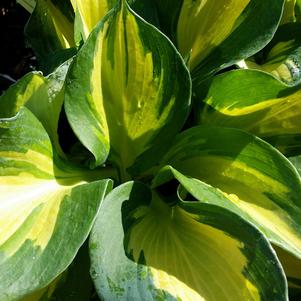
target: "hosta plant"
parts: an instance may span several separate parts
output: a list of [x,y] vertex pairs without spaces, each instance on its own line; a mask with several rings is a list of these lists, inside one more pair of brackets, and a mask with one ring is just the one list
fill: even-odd
[[29,73],[8,89],[0,99],[0,301],[77,300],[158,300],[209,301],[232,300],[297,300],[301,287],[301,179],[299,174],[301,163],[300,82],[300,0],[253,0],[233,1],[175,0],[171,1],[125,0],[38,0],[24,32],[38,57],[40,71]]

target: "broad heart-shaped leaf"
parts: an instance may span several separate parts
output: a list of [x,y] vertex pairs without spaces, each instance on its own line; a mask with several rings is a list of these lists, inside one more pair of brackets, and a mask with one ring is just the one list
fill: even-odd
[[155,28],[133,13],[124,0],[97,25],[79,52],[69,70],[66,81],[65,107],[68,119],[74,131],[84,146],[93,153],[98,166],[106,160],[110,149],[112,159],[120,167],[123,180],[127,178],[125,169],[132,165],[136,158],[141,155],[139,159],[144,164],[152,165],[162,156],[168,146],[169,142],[182,126],[186,118],[190,105],[191,83],[189,73],[182,59],[170,41]]
[[[184,202],[177,198],[176,191],[171,191],[169,197],[165,198],[156,190],[151,191],[148,187],[140,183],[128,182],[112,191],[102,203],[100,211],[90,236],[91,274],[100,297],[104,300],[183,300],[187,301],[212,300],[287,300],[286,285],[281,267],[270,245],[261,233],[238,216],[223,208],[202,202]],[[216,201],[226,199],[222,194],[212,188],[211,195]],[[208,195],[208,186],[200,182],[199,193]],[[164,196],[170,192],[163,188]]]
[[112,185],[111,180],[102,180],[90,183],[86,183],[85,179],[89,177],[89,173],[75,168],[57,160],[53,161],[55,156],[48,135],[40,123],[28,109],[22,108],[16,117],[0,120],[0,245],[0,301],[18,300],[28,294],[46,286],[68,267],[80,247],[88,236],[103,197]]
[[[196,200],[215,205],[224,207],[239,215],[245,219],[253,222],[252,217],[239,209],[235,203],[231,202],[226,198],[222,191],[216,191],[216,189],[208,185],[207,186],[206,190],[202,191],[199,187],[205,184],[194,178],[188,178],[170,166],[165,166],[155,177],[152,182],[152,187],[157,188],[164,185],[168,187],[175,184],[171,183],[174,177],[181,185],[178,190],[179,196],[184,200]],[[284,269],[288,282],[290,295],[294,295],[301,292],[301,260],[277,246],[273,245],[273,249],[277,252],[277,255]],[[212,193],[220,194],[221,198],[214,198]],[[163,189],[161,187],[161,191],[165,191]]]
[[281,80],[285,83],[293,86],[301,83],[301,27],[299,23],[291,23],[280,26],[271,42],[261,51],[253,57],[239,63],[239,67],[261,70],[270,73],[277,78]]
[[[301,179],[292,164],[279,152],[267,143],[252,135],[236,129],[205,126],[198,126],[190,129],[179,135],[170,150],[162,160],[161,167],[169,164],[185,175],[201,180],[221,190],[230,202],[227,208],[240,215],[258,227],[268,238],[273,243],[301,258]],[[196,197],[192,191],[189,192]],[[221,207],[225,205],[220,203]]]
[[[236,204],[231,202],[223,195],[222,191],[216,191],[216,189],[208,185],[206,189],[202,191],[199,187],[205,184],[194,178],[188,178],[170,166],[165,166],[153,180],[152,187],[155,188],[165,185],[166,188],[171,185],[173,178],[175,178],[181,185],[179,191],[179,196],[184,200],[196,200],[215,205],[224,207],[234,212],[248,220],[253,220],[250,216],[246,217],[245,212],[241,212],[237,207]],[[283,266],[290,290],[290,295],[293,293],[301,293],[301,260],[284,250],[274,245],[273,247],[276,251],[282,266]],[[220,194],[221,198],[213,198],[213,192],[217,195]]]
[[74,36],[74,16],[72,7],[69,0],[58,1],[56,0],[37,0],[35,8],[26,26],[25,31],[26,36],[35,52],[37,56],[40,67],[46,73],[52,72],[54,68],[72,56],[75,52],[74,47],[75,47]]
[[47,287],[40,290],[21,299],[21,301],[87,301],[91,297],[93,283],[89,272],[90,266],[90,262],[88,250],[88,244],[85,243],[80,249],[78,253],[72,263],[68,268],[68,269],[61,274],[49,285]]
[[88,37],[90,33],[96,25],[108,12],[111,9],[118,3],[118,0],[71,0],[72,5],[76,15],[75,29],[75,33],[80,35],[85,42]]
[[300,147],[301,133],[301,85],[293,87],[289,87],[268,74],[254,70],[235,70],[215,77],[202,104],[199,103],[198,115],[200,124],[234,127],[246,130],[269,141],[285,154],[292,152],[291,148],[296,148]]
[[173,40],[184,57],[189,59],[189,64],[195,84],[216,71],[244,58],[248,57],[262,49],[271,39],[277,28],[281,16],[284,0],[242,0],[238,1],[234,0],[213,0],[209,1],[199,0],[155,0],[159,11],[160,19],[163,29]]
[[23,77],[15,84],[2,94],[0,98],[0,118],[9,118],[15,116],[19,111],[22,106],[26,106],[39,120],[43,125],[51,139],[58,153],[64,158],[64,155],[59,144],[58,134],[57,134],[59,118],[63,103],[64,81],[71,61],[69,60],[64,63],[60,66],[51,74],[44,78],[41,73],[35,72],[29,73]]

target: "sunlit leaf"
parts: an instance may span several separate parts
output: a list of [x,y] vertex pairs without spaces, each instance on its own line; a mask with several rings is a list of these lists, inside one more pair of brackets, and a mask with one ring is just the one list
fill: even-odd
[[280,26],[272,41],[260,52],[253,57],[240,63],[239,65],[244,68],[257,69],[270,73],[277,78],[281,80],[285,83],[292,86],[301,83],[301,27],[299,23],[292,23]]
[[98,22],[106,15],[106,13],[114,7],[119,0],[71,0],[72,5],[75,12],[77,21],[75,24],[75,30],[85,41],[88,37],[90,33]]
[[161,22],[163,29],[173,40],[184,57],[189,59],[189,63],[195,84],[196,84],[207,76],[222,68],[230,65],[257,52],[265,46],[273,36],[277,28],[282,12],[283,0],[245,0],[241,1],[227,0],[213,0],[209,1],[199,0],[168,0],[166,1],[156,0]]
[[58,1],[52,0],[38,0],[34,10],[29,20],[25,29],[25,34],[36,54],[42,70],[48,73],[54,70],[51,70],[72,56],[75,52],[75,50],[71,48],[75,46],[73,25],[74,21],[74,17],[72,7],[69,0]]
[[86,239],[91,228],[103,197],[112,185],[111,180],[104,180],[88,183],[91,179],[90,173],[57,160],[49,138],[41,124],[28,109],[22,108],[16,117],[5,119],[0,119],[0,261],[0,300],[7,301],[16,300],[30,293],[45,287],[68,267],[80,247]]
[[[220,205],[237,213],[254,224],[275,244],[287,250],[296,256],[301,258],[301,179],[297,172],[290,162],[269,144],[254,136],[239,130],[205,126],[199,126],[188,130],[180,134],[171,148],[162,161],[162,166],[169,164],[184,174],[203,181],[221,190],[229,201],[227,206],[221,203]],[[196,197],[192,191],[189,192]]]
[[299,173],[301,177],[301,156],[296,156],[294,157],[290,157],[289,159],[291,162],[295,167]]
[[281,24],[284,24],[293,22],[296,20],[295,17],[295,11],[296,1],[298,0],[285,0],[285,3],[283,13],[281,20]]
[[[234,214],[223,208],[201,202],[184,202],[177,198],[175,191],[167,199],[156,190],[151,191],[148,187],[138,183],[129,182],[113,190],[102,203],[100,211],[92,231],[90,242],[90,250],[92,261],[92,277],[100,297],[106,300],[181,300],[189,301],[210,300],[287,300],[284,276],[278,261],[269,244],[260,232]],[[226,199],[220,192],[212,188],[211,195],[216,201]],[[199,193],[208,196],[208,185],[200,182]]]
[[[203,102],[205,106],[199,102],[199,112],[198,110],[199,124],[215,125],[240,128],[253,133],[271,142],[284,153],[287,153],[286,149],[290,149],[290,144],[295,145],[296,143],[295,139],[300,141],[301,127],[301,85],[290,87],[282,83],[270,75],[263,72],[252,70],[235,70],[237,71],[228,72],[215,77]],[[282,137],[288,136],[286,140]]]
[[39,120],[43,125],[51,139],[58,153],[64,158],[64,155],[59,143],[58,133],[57,133],[60,114],[64,100],[63,96],[64,90],[64,81],[71,61],[67,61],[56,69],[53,73],[46,77],[44,77],[41,73],[35,72],[29,73],[22,78],[1,95],[0,100],[0,118],[9,118],[15,116],[19,111],[22,106],[26,106]]
[[21,5],[30,13],[32,13],[35,7],[36,3],[36,1],[34,0],[17,0],[16,2]]
[[110,150],[112,160],[120,167],[123,180],[127,178],[126,168],[132,165],[138,156],[142,155],[141,163],[151,165],[161,157],[176,132],[182,127],[188,113],[190,102],[190,77],[182,59],[169,40],[156,29],[144,21],[132,12],[125,1],[121,1],[117,9],[113,10],[95,29],[74,60],[67,77],[65,106],[68,119],[75,133],[82,143],[93,153],[98,166],[106,160]]

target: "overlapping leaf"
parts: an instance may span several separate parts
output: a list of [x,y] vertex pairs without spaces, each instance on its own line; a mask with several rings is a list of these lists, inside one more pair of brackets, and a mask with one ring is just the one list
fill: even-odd
[[22,106],[26,106],[39,120],[43,125],[52,141],[58,153],[64,158],[64,155],[59,144],[58,133],[57,134],[60,113],[63,105],[64,81],[71,61],[69,60],[60,66],[52,73],[49,76],[45,77],[40,73],[36,72],[29,73],[19,80],[16,84],[12,86],[0,96],[0,118],[9,118],[15,116],[19,111]]
[[214,78],[207,95],[204,100],[205,108],[201,105],[199,112],[200,123],[205,124],[240,128],[251,132],[270,141],[284,153],[287,154],[297,151],[300,145],[301,123],[301,104],[300,100],[301,92],[301,86],[290,87],[280,82],[271,76],[265,73],[253,70],[238,70],[236,71],[228,72]]
[[81,49],[70,68],[67,78],[66,87],[66,101],[65,106],[68,119],[73,129],[80,140],[93,154],[98,165],[104,162],[111,150],[111,159],[120,167],[123,179],[127,179],[126,168],[132,165],[138,156],[142,155],[141,161],[151,165],[163,154],[170,140],[182,126],[188,113],[190,98],[190,79],[189,74],[180,56],[168,39],[156,29],[145,22],[131,11],[126,2],[122,0],[97,26]]
[[111,181],[105,180],[85,184],[89,177],[89,173],[56,160],[49,137],[43,127],[28,109],[22,108],[16,117],[0,120],[0,234],[0,300],[6,301],[15,300],[44,287],[65,270],[88,235],[102,199],[111,186]]
[[[176,195],[174,190],[166,199],[167,191],[161,196],[157,189],[152,191],[142,184],[130,182],[117,188],[108,195],[102,204],[101,209],[91,235],[90,244],[92,263],[92,274],[99,296],[106,300],[248,300],[287,300],[285,283],[279,263],[267,241],[257,230],[237,216],[223,208],[205,203],[201,200],[196,202],[182,202]],[[217,201],[228,201],[220,192],[209,186],[199,182],[199,192],[203,199],[208,197]]]
[[34,10],[26,26],[25,31],[27,37],[39,60],[40,67],[44,72],[49,73],[56,67],[72,56],[75,52],[75,50],[71,48],[75,47],[74,36],[74,16],[71,4],[70,4],[69,0],[58,1],[54,0],[38,0]]
[[[300,296],[301,290],[301,263],[300,259],[297,258],[291,254],[276,246],[273,246],[282,265],[286,275],[290,291],[290,295],[294,296],[299,294]],[[297,298],[295,299],[291,299],[294,300],[298,300]]]
[[115,6],[118,0],[71,0],[72,5],[75,12],[76,16],[75,30],[78,35],[80,35],[85,42],[90,33],[98,22],[105,16],[107,12]]
[[219,69],[230,65],[239,60],[250,56],[258,51],[266,45],[273,36],[277,28],[282,12],[283,0],[272,0],[268,1],[254,0],[235,1],[229,0],[213,0],[209,1],[199,0],[174,0],[166,1],[156,0],[162,26],[164,31],[170,36],[177,46],[183,56],[189,60],[189,64],[196,84],[209,74],[213,73]]
[[271,42],[260,52],[250,59],[243,61],[239,65],[244,68],[256,69],[271,73],[271,74],[285,83],[293,86],[301,83],[301,27],[299,23],[290,23],[279,27],[276,34]]
[[61,274],[49,285],[47,287],[40,290],[21,299],[21,301],[86,301],[90,298],[92,291],[92,280],[89,273],[90,265],[90,261],[89,257],[87,244],[84,244],[79,251],[77,255],[68,269]]
[[[204,181],[221,190],[229,200],[228,204],[219,205],[226,207],[253,223],[275,244],[301,258],[301,206],[300,202],[301,188],[301,179],[297,172],[288,160],[267,143],[254,136],[238,130],[205,126],[200,126],[188,130],[180,135],[162,161],[162,166],[169,164],[184,174]],[[198,191],[189,191],[195,198]]]
[[[72,1],[73,11],[69,1],[39,0],[27,30],[36,36],[30,41],[49,70],[78,50],[65,51],[76,44],[81,47],[72,64],[64,84],[69,61],[46,78],[38,73],[30,73],[0,98],[0,277],[0,300],[76,300],[64,286],[68,280],[67,268],[88,235],[98,211],[99,215],[91,237],[92,276],[100,297],[109,300],[287,300],[287,285],[282,268],[267,238],[274,243],[286,271],[291,287],[300,288],[299,275],[290,259],[301,259],[301,178],[290,162],[266,142],[239,130],[207,126],[197,127],[180,134],[170,147],[171,141],[183,125],[189,112],[191,83],[189,73],[181,56],[169,40],[146,20],[160,26],[173,41],[192,72],[196,95],[200,92],[205,79],[219,70],[256,53],[270,41],[279,24],[298,20],[299,0],[245,0],[241,1],[223,0],[129,1],[130,8],[126,0]],[[286,154],[301,152],[300,110],[299,61],[299,37],[291,29],[292,24],[283,25],[269,45],[255,57],[256,68],[272,73],[286,84],[263,72],[248,70],[229,72],[214,78],[207,95],[197,112],[200,122],[211,125],[221,125],[246,129],[274,143]],[[57,130],[60,111],[64,100],[68,119],[77,137],[94,157],[93,167],[103,165],[107,159],[119,168],[121,182],[135,176],[146,181],[155,175],[151,189],[141,183],[129,182],[117,188],[102,201],[113,184],[108,180],[90,181],[103,178],[102,170],[87,171],[62,161],[65,156],[59,145]],[[49,37],[46,44],[41,44],[40,33]],[[76,297],[80,301],[89,298],[78,293]],[[50,54],[54,58],[51,65],[46,57]],[[75,21],[75,42],[73,27]]]

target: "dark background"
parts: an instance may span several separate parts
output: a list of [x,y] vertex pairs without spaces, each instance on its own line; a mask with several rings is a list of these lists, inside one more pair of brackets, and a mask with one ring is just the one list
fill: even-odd
[[24,27],[30,15],[21,5],[17,4],[15,0],[0,0],[0,74],[0,94],[5,90],[15,81],[31,70],[34,70],[35,62],[35,58],[31,49],[26,46],[26,42],[24,36]]

